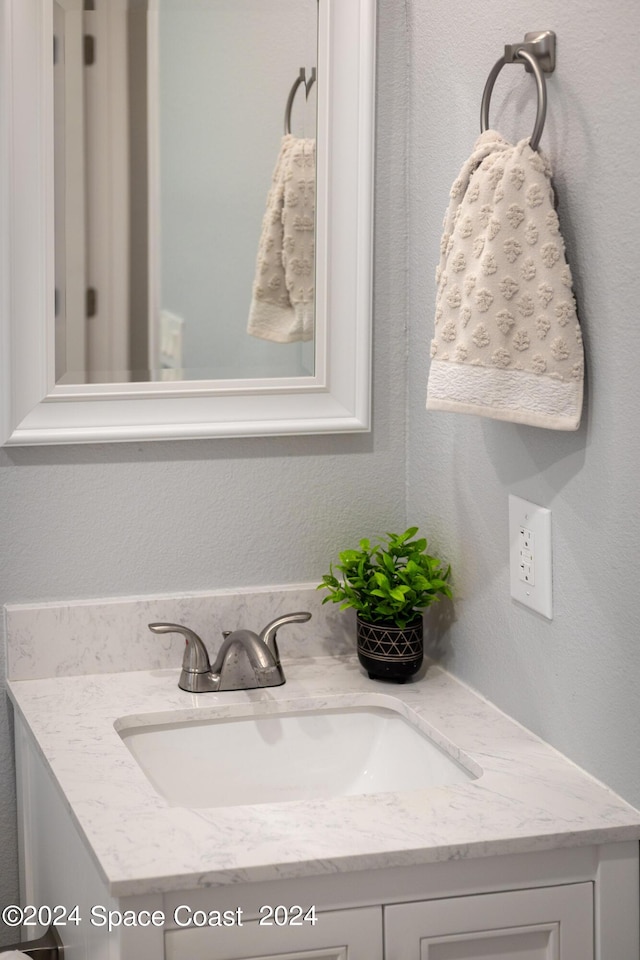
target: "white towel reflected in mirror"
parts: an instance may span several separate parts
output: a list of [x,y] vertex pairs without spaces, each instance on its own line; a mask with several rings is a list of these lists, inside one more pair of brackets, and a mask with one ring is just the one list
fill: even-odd
[[315,262],[314,242],[315,224],[315,140],[287,135],[283,137],[267,200],[259,246],[247,332],[254,337],[281,343],[312,340],[314,333],[314,284]]

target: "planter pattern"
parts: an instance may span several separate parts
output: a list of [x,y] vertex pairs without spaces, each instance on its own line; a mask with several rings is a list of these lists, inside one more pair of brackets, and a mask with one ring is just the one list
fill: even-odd
[[423,622],[422,615],[402,629],[392,622],[370,623],[357,616],[357,649],[359,661],[367,671],[370,678],[402,682],[419,670],[423,659]]

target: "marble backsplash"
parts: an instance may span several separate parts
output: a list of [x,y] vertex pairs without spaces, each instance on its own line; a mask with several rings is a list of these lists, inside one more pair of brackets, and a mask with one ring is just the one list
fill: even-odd
[[278,616],[304,610],[311,612],[312,618],[309,622],[288,624],[279,631],[278,644],[282,660],[355,653],[355,621],[353,611],[340,611],[337,604],[321,604],[324,594],[317,591],[313,583],[281,586],[240,588],[234,590],[187,594],[131,597],[35,604],[13,604],[5,606],[5,622],[7,677],[17,680],[153,669],[180,668],[184,641],[179,635],[153,635],[147,623],[158,621],[177,623],[193,629],[206,643],[212,662],[222,639],[222,631],[244,628],[257,632]]

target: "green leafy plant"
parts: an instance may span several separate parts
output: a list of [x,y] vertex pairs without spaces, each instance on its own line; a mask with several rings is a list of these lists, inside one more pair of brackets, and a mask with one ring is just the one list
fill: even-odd
[[447,582],[450,575],[450,566],[443,567],[440,560],[426,553],[427,539],[412,539],[418,532],[418,527],[411,527],[402,534],[386,533],[385,540],[372,545],[368,539],[361,540],[358,548],[340,552],[336,570],[343,576],[340,580],[332,565],[317,589],[326,589],[330,593],[322,601],[340,603],[342,609],[354,607],[362,619],[372,623],[392,621],[402,629],[415,618],[421,610],[445,596],[452,597],[451,589]]

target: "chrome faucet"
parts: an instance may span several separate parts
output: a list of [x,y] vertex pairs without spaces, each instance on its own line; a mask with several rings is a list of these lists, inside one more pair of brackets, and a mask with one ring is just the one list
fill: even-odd
[[286,683],[280,659],[276,639],[277,630],[287,623],[308,621],[312,615],[308,612],[299,612],[282,616],[269,623],[259,634],[245,629],[223,632],[224,639],[213,666],[210,665],[207,649],[198,635],[189,628],[174,623],[149,623],[149,629],[156,634],[176,632],[184,636],[186,644],[178,686],[182,689],[194,693],[277,686]]

